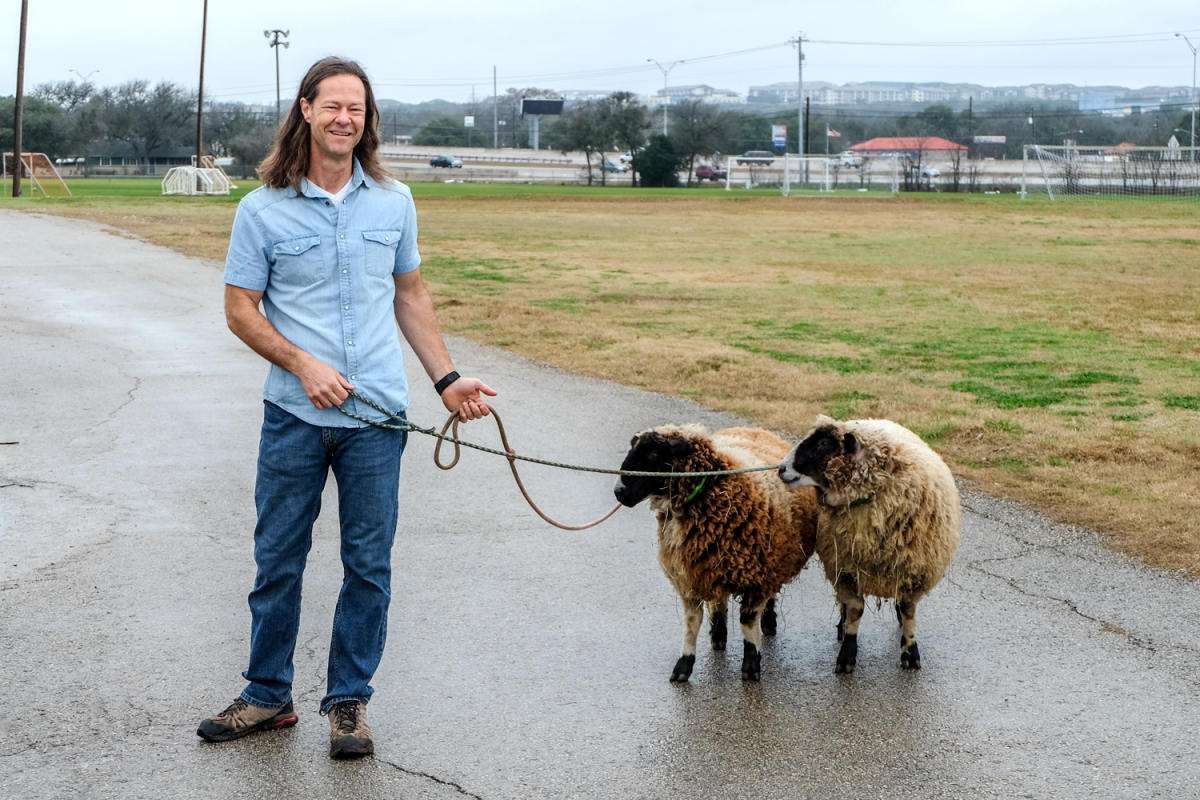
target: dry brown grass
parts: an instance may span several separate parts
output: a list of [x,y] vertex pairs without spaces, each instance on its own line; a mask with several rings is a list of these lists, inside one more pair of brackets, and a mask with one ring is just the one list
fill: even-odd
[[[1103,531],[1113,547],[1157,566],[1200,572],[1200,270],[1200,215],[1193,205],[1147,202],[1020,203],[1014,199],[915,198],[881,199],[626,197],[533,194],[495,197],[418,197],[425,278],[434,291],[445,330],[584,374],[687,397],[799,437],[819,411],[841,418],[874,416],[895,419],[926,437],[975,488],[1038,508],[1054,519]],[[99,220],[192,255],[222,259],[233,214],[231,206],[152,207],[132,209],[70,208],[70,214]]]

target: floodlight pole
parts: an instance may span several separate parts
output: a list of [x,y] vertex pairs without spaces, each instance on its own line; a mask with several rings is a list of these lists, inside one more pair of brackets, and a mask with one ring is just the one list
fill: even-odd
[[654,59],[647,59],[648,62],[653,62],[663,72],[664,78],[663,131],[665,137],[668,133],[667,108],[669,105],[669,98],[667,94],[667,87],[668,89],[667,79],[669,72],[676,66],[685,62],[682,60],[672,62],[669,66],[665,67]]
[[22,0],[20,22],[16,91],[14,101],[14,138],[13,149],[14,153],[12,194],[13,198],[22,196],[21,178],[23,174],[22,149],[22,107],[24,71],[28,9],[28,0]]
[[493,107],[494,149],[499,149],[498,128],[499,128],[498,111],[498,94],[496,68],[494,65],[493,72]]
[[202,160],[202,127],[204,87],[204,67],[206,43],[207,15],[208,0],[204,0],[202,28],[202,40],[201,44],[198,101],[196,156],[196,169],[203,167]]
[[282,41],[281,38],[285,39],[290,35],[290,31],[275,30],[264,30],[264,36],[269,39],[273,36],[273,40],[268,44],[275,50],[277,81],[277,123],[281,114],[280,72],[279,53],[279,47],[289,48],[290,43],[287,41]]
[[1195,162],[1196,132],[1196,71],[1197,49],[1184,34],[1176,33],[1175,36],[1183,39],[1193,53],[1193,75],[1191,95],[1191,143],[1190,160]]

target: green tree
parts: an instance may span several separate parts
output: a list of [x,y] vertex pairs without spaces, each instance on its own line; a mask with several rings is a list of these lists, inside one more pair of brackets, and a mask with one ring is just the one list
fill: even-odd
[[641,176],[641,186],[646,187],[673,187],[679,185],[678,172],[682,165],[669,137],[661,134],[652,135],[647,146],[633,157],[633,167]]
[[[44,153],[52,159],[63,156],[70,142],[63,112],[58,106],[33,96],[23,98],[22,150],[26,153]],[[14,141],[14,111],[15,97],[0,98],[0,150],[11,152]]]

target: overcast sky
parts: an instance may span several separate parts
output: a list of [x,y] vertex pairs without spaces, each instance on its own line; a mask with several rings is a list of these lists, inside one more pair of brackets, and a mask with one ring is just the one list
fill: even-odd
[[[1125,0],[1013,0],[1007,2],[860,0],[855,3],[736,3],[693,0],[689,3],[617,0],[595,5],[555,1],[407,3],[379,0],[209,0],[205,92],[210,98],[260,103],[275,101],[275,60],[263,29],[288,29],[291,46],[279,53],[285,106],[307,67],[324,55],[339,54],[362,62],[381,97],[411,102],[440,98],[459,102],[491,93],[493,65],[498,69],[500,87],[628,90],[646,94],[663,86],[663,76],[650,57],[666,65],[682,59],[669,75],[671,85],[701,83],[745,93],[748,86],[796,80],[796,50],[782,44],[802,30],[807,38],[804,81],[939,81],[1005,85],[1040,82],[1131,86],[1193,84],[1193,55],[1176,30],[1200,45],[1200,4],[1176,0],[1143,5]],[[108,86],[136,78],[174,81],[194,87],[198,82],[202,0],[30,0],[25,86],[91,75],[91,81]],[[0,95],[15,92],[20,0],[0,0]]]

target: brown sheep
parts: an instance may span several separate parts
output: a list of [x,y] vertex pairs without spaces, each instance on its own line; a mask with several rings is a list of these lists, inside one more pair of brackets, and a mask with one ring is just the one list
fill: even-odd
[[949,468],[916,434],[888,420],[856,420],[841,422],[820,415],[814,427],[778,468],[781,479],[790,487],[817,486],[821,500],[816,548],[841,608],[838,637],[842,642],[835,669],[837,673],[853,673],[856,664],[858,627],[864,611],[864,595],[893,600],[901,627],[901,665],[904,670],[922,668],[915,635],[916,604],[940,581],[956,550],[961,530],[960,496]]
[[[727,598],[732,595],[740,597],[740,620],[744,638],[743,679],[760,680],[761,634],[774,635],[776,628],[775,598],[781,589],[800,572],[815,549],[817,502],[812,488],[787,489],[773,470],[703,478],[623,476],[613,490],[619,502],[631,508],[647,498],[658,519],[658,557],[662,570],[680,595],[686,616],[682,652],[671,675],[671,682],[687,682],[694,667],[697,635],[703,620],[703,605],[709,607],[712,649],[725,650]],[[668,425],[635,434],[621,469],[648,472],[702,472],[739,469],[780,464],[790,445],[766,430],[732,427],[711,435],[700,425]]]

